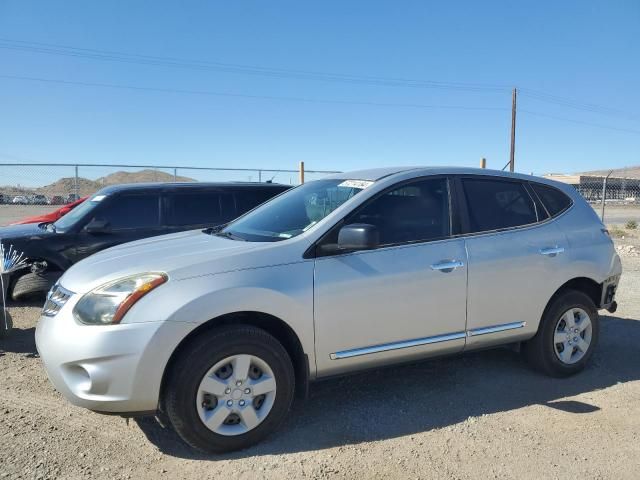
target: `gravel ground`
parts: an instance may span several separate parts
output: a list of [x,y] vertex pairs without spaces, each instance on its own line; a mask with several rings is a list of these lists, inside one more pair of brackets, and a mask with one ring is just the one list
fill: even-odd
[[[499,349],[324,381],[312,386],[309,400],[298,402],[285,426],[265,442],[249,450],[225,456],[204,456],[187,449],[171,430],[161,427],[154,419],[131,421],[93,413],[70,405],[50,386],[34,347],[34,329],[39,313],[39,304],[10,307],[17,327],[10,339],[0,342],[0,432],[4,454],[0,455],[0,478],[124,478],[141,479],[174,478],[441,478],[638,478],[640,463],[640,258],[628,247],[622,251],[624,272],[618,295],[619,311],[602,317],[601,342],[590,366],[581,374],[565,380],[547,378],[531,371],[514,351]],[[640,252],[639,240],[626,238],[617,243],[634,246]]]

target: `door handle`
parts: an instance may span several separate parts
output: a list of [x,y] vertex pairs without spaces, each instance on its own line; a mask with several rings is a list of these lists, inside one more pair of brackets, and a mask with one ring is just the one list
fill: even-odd
[[555,246],[557,247],[552,247],[544,248],[540,249],[540,254],[548,256],[554,256],[564,252],[565,249],[562,247]]
[[441,271],[445,273],[451,272],[457,268],[465,266],[462,261],[446,261],[441,263],[433,264],[430,266],[432,270]]

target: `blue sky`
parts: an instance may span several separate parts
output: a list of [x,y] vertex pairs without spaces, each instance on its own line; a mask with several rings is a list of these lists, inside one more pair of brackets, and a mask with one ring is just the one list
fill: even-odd
[[[640,1],[527,2],[327,1],[320,2],[116,1],[112,2],[0,0],[0,46],[0,78],[0,162],[18,161],[149,164],[263,168],[295,168],[301,159],[312,169],[345,170],[387,165],[477,165],[481,156],[487,157],[489,167],[501,169],[508,160],[511,86],[520,88],[515,170],[528,173],[567,172],[640,164]],[[198,68],[143,64],[34,52],[35,43],[81,48],[179,59],[179,63],[206,62],[357,76],[356,82],[328,81],[315,75],[303,79],[286,72],[278,76],[229,72],[229,66]],[[361,76],[442,82],[442,87],[368,84]],[[139,90],[34,81],[27,78],[162,89]],[[553,103],[541,101],[533,91],[556,96]],[[292,97],[318,101],[298,101],[256,97]],[[210,94],[179,93],[174,90],[206,92]],[[214,95],[210,93],[247,95],[251,97]],[[425,108],[429,105],[464,108]],[[531,112],[574,121],[539,116]]]

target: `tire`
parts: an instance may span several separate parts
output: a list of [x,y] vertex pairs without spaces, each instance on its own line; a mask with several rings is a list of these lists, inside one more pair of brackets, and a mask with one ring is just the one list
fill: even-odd
[[[579,291],[573,290],[566,290],[552,298],[543,315],[538,331],[534,337],[523,344],[523,352],[528,362],[539,371],[553,377],[566,377],[577,373],[584,369],[595,349],[599,338],[599,318],[596,306],[589,296]],[[576,321],[575,326],[579,331],[567,329],[565,315],[569,315]],[[585,317],[585,313],[591,325],[585,327]],[[562,343],[555,340],[563,340]],[[585,328],[584,332],[579,330]],[[572,310],[571,314],[567,313]]]
[[13,326],[12,318],[8,310],[5,309],[6,317],[6,325],[5,322],[5,318],[2,312],[2,308],[0,305],[0,339],[5,338],[9,336],[12,330]]
[[61,275],[59,272],[46,272],[41,274],[31,273],[27,273],[19,277],[15,282],[12,289],[11,296],[14,301],[21,301],[46,294]]
[[[212,330],[195,339],[180,355],[169,371],[163,401],[167,416],[176,431],[187,444],[206,453],[221,453],[244,449],[260,441],[279,427],[289,411],[294,397],[295,377],[292,362],[286,350],[272,335],[257,327],[242,325],[229,325]],[[202,394],[201,385],[205,377],[220,380],[218,373],[229,367],[225,366],[212,375],[212,369],[231,358],[249,357],[253,358],[249,372],[255,368],[254,362],[261,362],[265,371],[270,370],[275,381],[273,394],[261,395],[263,403],[257,404],[258,396],[252,400],[247,396],[246,407],[264,415],[256,427],[249,429],[240,415],[240,405],[243,401],[234,396],[241,390],[245,393],[244,387],[254,386],[262,378],[272,378],[269,374],[252,381],[248,376],[244,385],[236,387],[234,370],[228,378],[228,385],[234,390],[226,397],[227,390],[217,395]],[[211,419],[220,407],[224,407],[231,401],[234,407],[226,407],[238,412],[227,416],[227,410],[223,410],[219,418],[226,418],[218,428],[226,432],[222,434],[206,426],[204,418],[211,413]],[[270,409],[265,412],[259,410],[268,405]]]

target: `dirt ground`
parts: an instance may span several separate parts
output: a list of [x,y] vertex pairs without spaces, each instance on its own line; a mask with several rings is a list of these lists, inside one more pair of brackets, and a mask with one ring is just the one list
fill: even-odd
[[0,435],[3,453],[0,457],[0,479],[89,478],[151,479],[168,478],[296,479],[301,478],[484,478],[637,478],[640,467],[640,260],[640,240],[627,237],[618,244],[636,246],[621,251],[624,273],[618,295],[619,311],[602,316],[600,345],[590,366],[578,376],[562,380],[548,378],[531,371],[514,351],[499,349],[382,370],[313,384],[308,401],[298,401],[284,427],[262,444],[242,452],[221,456],[203,456],[188,449],[170,429],[165,429],[152,418],[127,422],[121,418],[96,414],[70,405],[54,390],[47,379],[35,349],[34,332],[40,305],[10,306],[17,327],[10,339],[0,342]]

